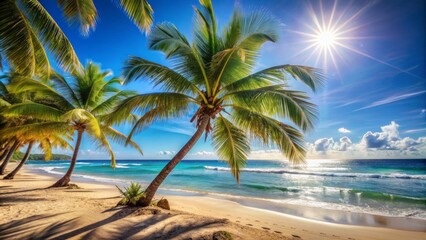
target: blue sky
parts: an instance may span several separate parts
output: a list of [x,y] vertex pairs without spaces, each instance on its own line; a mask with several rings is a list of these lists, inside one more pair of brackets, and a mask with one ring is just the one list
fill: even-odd
[[[327,76],[326,85],[316,94],[310,93],[315,103],[319,106],[320,114],[316,129],[306,135],[308,158],[355,158],[426,157],[426,96],[425,45],[426,2],[422,1],[387,0],[383,1],[321,1],[271,0],[255,1],[244,0],[230,1],[218,0],[213,2],[219,24],[223,26],[229,20],[235,5],[239,5],[245,12],[255,9],[266,9],[281,21],[281,39],[276,43],[269,43],[264,46],[258,69],[280,64],[301,64],[322,68]],[[112,1],[99,0],[95,1],[99,15],[99,20],[95,31],[87,37],[80,36],[77,26],[69,26],[64,20],[54,1],[42,0],[42,3],[57,21],[69,38],[82,62],[89,60],[102,64],[102,69],[111,69],[115,75],[119,75],[123,63],[128,56],[134,55],[167,65],[162,54],[147,49],[145,34],[140,32],[120,9],[116,8]],[[171,123],[165,122],[157,123],[134,138],[140,145],[146,154],[142,157],[134,150],[117,145],[113,145],[119,159],[167,159],[187,141],[195,129],[185,117]],[[156,23],[166,21],[174,23],[181,31],[191,39],[191,30],[193,17],[193,5],[199,5],[197,0],[178,1],[160,0],[151,0]],[[337,32],[341,34],[331,53],[325,56],[312,48],[304,51],[316,38],[308,35],[317,30],[314,15],[322,22],[336,24],[336,28],[342,26]],[[200,141],[187,158],[197,159],[216,158],[210,142]],[[273,146],[267,147],[254,144],[251,158],[262,159],[283,159]],[[106,154],[97,150],[89,141],[84,141],[81,154],[81,159],[106,158]],[[125,87],[141,92],[156,91],[148,85],[138,82]],[[295,82],[291,83],[295,88],[307,90]],[[129,130],[129,126],[118,127],[125,132]],[[335,59],[334,63],[331,59],[331,54]]]

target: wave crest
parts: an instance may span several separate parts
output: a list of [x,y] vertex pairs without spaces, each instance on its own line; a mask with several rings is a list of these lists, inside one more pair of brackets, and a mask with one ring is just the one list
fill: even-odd
[[[415,179],[426,180],[426,175],[412,175],[396,173],[390,174],[383,174],[361,173],[343,173],[321,172],[319,173],[313,172],[294,170],[283,169],[263,168],[245,168],[240,170],[243,172],[266,173],[283,174],[291,174],[306,175],[317,176],[338,177],[342,177],[355,178],[359,177],[370,178],[387,178],[408,179]],[[225,171],[230,171],[229,167],[204,166],[204,168],[208,170]]]

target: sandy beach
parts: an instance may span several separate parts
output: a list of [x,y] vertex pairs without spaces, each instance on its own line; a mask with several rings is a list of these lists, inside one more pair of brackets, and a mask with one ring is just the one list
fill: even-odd
[[114,186],[108,185],[76,182],[82,189],[45,189],[55,180],[50,176],[32,173],[25,169],[12,180],[0,180],[0,187],[0,239],[212,239],[213,234],[218,231],[226,231],[232,234],[234,239],[360,239],[426,239],[426,232],[407,231],[394,229],[336,224],[310,220],[293,216],[260,209],[247,207],[231,201],[208,197],[186,196],[156,196],[168,198],[172,211],[152,207],[145,209],[115,207],[120,198],[118,192]]

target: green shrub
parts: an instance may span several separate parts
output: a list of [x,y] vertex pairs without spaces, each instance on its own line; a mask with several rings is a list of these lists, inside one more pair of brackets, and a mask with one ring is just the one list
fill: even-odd
[[144,191],[140,190],[142,189],[142,186],[141,185],[137,183],[131,182],[130,186],[124,188],[124,190],[123,190],[117,186],[116,185],[117,188],[120,192],[123,197],[119,204],[123,205],[136,206],[138,201],[140,198],[145,196],[145,195]]

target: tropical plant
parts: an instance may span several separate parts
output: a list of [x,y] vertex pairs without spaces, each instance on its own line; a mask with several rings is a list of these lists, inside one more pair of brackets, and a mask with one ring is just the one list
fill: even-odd
[[[38,0],[2,0],[0,3],[0,69],[2,68],[1,63],[2,58],[7,61],[10,68],[16,72],[26,75],[31,76],[35,75],[46,76],[50,74],[49,52],[55,59],[58,64],[66,71],[72,71],[81,67],[79,60],[69,40],[55,21]],[[69,22],[79,24],[81,32],[85,35],[89,34],[90,29],[94,29],[96,24],[97,16],[97,10],[92,0],[56,0],[62,10],[64,15]],[[119,5],[133,21],[138,27],[142,31],[148,30],[152,23],[152,9],[146,0],[120,0]]]
[[[26,134],[47,134],[55,128],[55,131],[74,132],[77,136],[74,151],[69,169],[64,176],[55,183],[52,187],[61,187],[66,186],[69,182],[76,163],[78,154],[84,133],[88,134],[91,140],[107,151],[111,157],[111,165],[115,168],[115,158],[114,153],[110,145],[108,138],[119,143],[123,143],[127,140],[126,136],[113,128],[108,124],[104,120],[111,112],[118,102],[134,94],[130,91],[119,90],[116,86],[121,84],[121,80],[118,78],[105,79],[111,74],[109,71],[101,71],[99,67],[90,61],[82,72],[74,72],[68,80],[57,73],[52,74],[52,85],[24,76],[17,76],[12,85],[17,92],[32,92],[35,100],[12,105],[3,110],[2,114],[7,117],[20,116],[29,116],[44,121],[10,128],[3,130],[6,132],[12,132],[17,135]],[[140,152],[143,153],[137,144],[132,141],[129,143]]]
[[[2,147],[3,151],[0,157],[0,162],[3,162],[0,166],[0,175],[3,175],[9,162],[13,157],[16,152],[23,144],[26,140],[11,132],[8,134],[4,132],[4,129],[8,129],[11,128],[35,121],[32,117],[23,116],[19,116],[7,118],[0,114],[0,140],[3,146]],[[3,80],[6,79],[10,80],[11,75],[4,75],[0,77],[0,113],[8,107],[14,104],[20,103],[31,98],[27,93],[17,94],[12,91],[9,91],[9,86],[3,83]]]
[[5,172],[7,164],[8,164],[16,150],[18,150],[21,144],[21,141],[14,137],[15,138],[9,139],[11,140],[11,144],[8,147],[4,155],[3,156],[2,163],[0,166],[0,175],[3,175]]
[[142,191],[142,187],[141,185],[137,183],[131,182],[129,186],[128,187],[124,187],[124,190],[123,191],[120,187],[116,186],[119,191],[123,197],[118,204],[123,205],[136,206],[140,198],[145,196],[144,192]]
[[28,159],[32,150],[34,144],[38,142],[39,143],[39,147],[44,153],[44,160],[50,160],[52,157],[52,148],[71,149],[72,151],[72,146],[68,142],[72,137],[65,135],[65,137],[61,136],[61,134],[52,134],[49,136],[45,136],[40,138],[36,136],[32,135],[27,137],[28,145],[26,152],[23,157],[19,163],[15,168],[15,169],[8,174],[2,179],[13,179],[15,175],[19,172]]
[[295,65],[279,65],[254,72],[261,47],[265,42],[275,42],[278,38],[279,22],[267,12],[259,11],[246,15],[237,10],[223,32],[219,32],[211,0],[200,0],[202,9],[195,8],[195,21],[194,38],[192,44],[172,23],[162,23],[154,26],[148,38],[149,48],[164,53],[171,63],[169,67],[138,57],[131,57],[126,61],[123,72],[125,83],[140,79],[161,87],[165,91],[135,95],[122,102],[111,116],[110,122],[119,123],[121,117],[134,112],[142,115],[134,125],[128,139],[157,120],[166,120],[183,116],[194,110],[191,122],[196,121],[196,131],[192,137],[161,171],[145,190],[146,196],[137,203],[142,206],[149,205],[158,188],[168,175],[196,143],[204,132],[207,137],[211,132],[214,147],[220,159],[225,161],[230,166],[232,173],[238,182],[240,170],[245,166],[250,149],[250,139],[257,140],[268,146],[276,145],[289,160],[296,163],[304,161],[305,151],[302,132],[313,128],[316,115],[316,107],[305,92],[290,89],[288,83],[290,77],[299,80],[314,91],[323,83],[323,77],[318,70],[310,67]]

